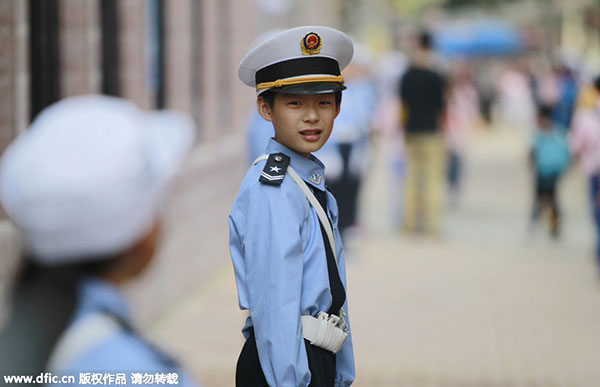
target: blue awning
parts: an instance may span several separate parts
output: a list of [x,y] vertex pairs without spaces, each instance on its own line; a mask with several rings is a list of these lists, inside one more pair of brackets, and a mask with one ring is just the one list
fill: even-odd
[[503,21],[495,19],[484,19],[475,21],[449,23],[439,27],[434,31],[435,43],[435,48],[442,54],[448,56],[472,56],[505,55],[519,52],[523,49],[523,45],[521,37],[517,29]]

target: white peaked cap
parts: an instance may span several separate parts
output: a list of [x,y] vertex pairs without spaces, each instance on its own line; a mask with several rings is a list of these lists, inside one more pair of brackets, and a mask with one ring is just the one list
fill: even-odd
[[128,101],[114,97],[92,95],[65,99],[45,109],[35,120],[28,131],[17,137],[5,152],[0,164],[0,202],[21,233],[27,251],[39,262],[50,264],[73,262],[83,259],[92,259],[120,252],[137,242],[151,229],[167,184],[193,143],[195,132],[194,124],[188,116],[179,113],[163,111],[144,112]]
[[275,33],[256,43],[242,60],[239,66],[238,73],[240,80],[247,85],[257,89],[258,94],[266,90],[300,94],[312,94],[344,90],[343,79],[340,71],[347,66],[353,55],[353,45],[351,40],[346,34],[333,28],[321,26],[303,26]]

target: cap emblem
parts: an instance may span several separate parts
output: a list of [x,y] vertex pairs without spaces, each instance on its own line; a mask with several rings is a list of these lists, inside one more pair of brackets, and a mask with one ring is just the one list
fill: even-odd
[[317,33],[311,32],[303,37],[300,43],[302,52],[305,55],[310,55],[319,54],[322,47],[322,41],[320,37]]

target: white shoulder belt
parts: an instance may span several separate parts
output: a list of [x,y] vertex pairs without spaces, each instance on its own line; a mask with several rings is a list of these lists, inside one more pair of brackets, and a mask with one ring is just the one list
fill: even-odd
[[[345,312],[342,307],[340,310],[340,317],[322,311],[318,313],[316,318],[310,315],[302,315],[301,317],[303,332],[303,337],[308,340],[311,344],[335,353],[341,349],[348,335],[348,328],[345,318]],[[337,264],[337,254],[333,232],[329,219],[324,210],[310,189],[304,181],[289,164],[287,168],[288,173],[300,188],[314,209],[327,236],[334,256],[334,260]],[[264,153],[254,161],[253,165],[263,160],[267,160],[269,156]]]
[[[321,223],[324,228],[330,244],[334,257],[335,262],[337,263],[337,254],[333,232],[328,218],[325,212],[313,193],[304,181],[289,164],[287,168],[288,173],[306,196],[316,213]],[[263,160],[267,160],[269,156],[265,154],[263,154],[254,161],[253,165]]]

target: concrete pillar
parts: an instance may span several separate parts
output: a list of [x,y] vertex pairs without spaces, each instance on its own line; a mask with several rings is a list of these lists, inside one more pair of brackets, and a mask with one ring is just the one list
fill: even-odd
[[165,55],[164,59],[165,67],[166,106],[172,109],[192,113],[192,69],[195,64],[192,61],[192,21],[193,17],[191,0],[182,0],[175,2],[165,2]]
[[[0,89],[3,93],[0,99],[0,156],[16,135],[25,130],[29,123],[28,114],[29,109],[28,42],[28,12],[27,1],[0,1],[0,61]],[[7,291],[11,285],[18,262],[18,255],[20,244],[13,227],[6,217],[4,210],[0,207],[0,268],[0,328],[6,315]]]
[[61,58],[61,97],[66,97],[99,92],[100,72],[100,54],[99,5],[98,0],[81,1],[77,0],[61,0],[59,13]]
[[0,6],[0,55],[0,89],[3,93],[0,102],[0,155],[18,133],[24,130],[29,124],[27,114],[29,105],[28,78],[28,50],[27,1],[14,2],[10,1],[1,1]]
[[120,34],[119,49],[120,82],[121,96],[131,100],[142,108],[147,109],[151,107],[151,98],[145,83],[146,72],[145,61],[145,10],[146,2],[135,0],[123,0],[118,2],[118,21]]

